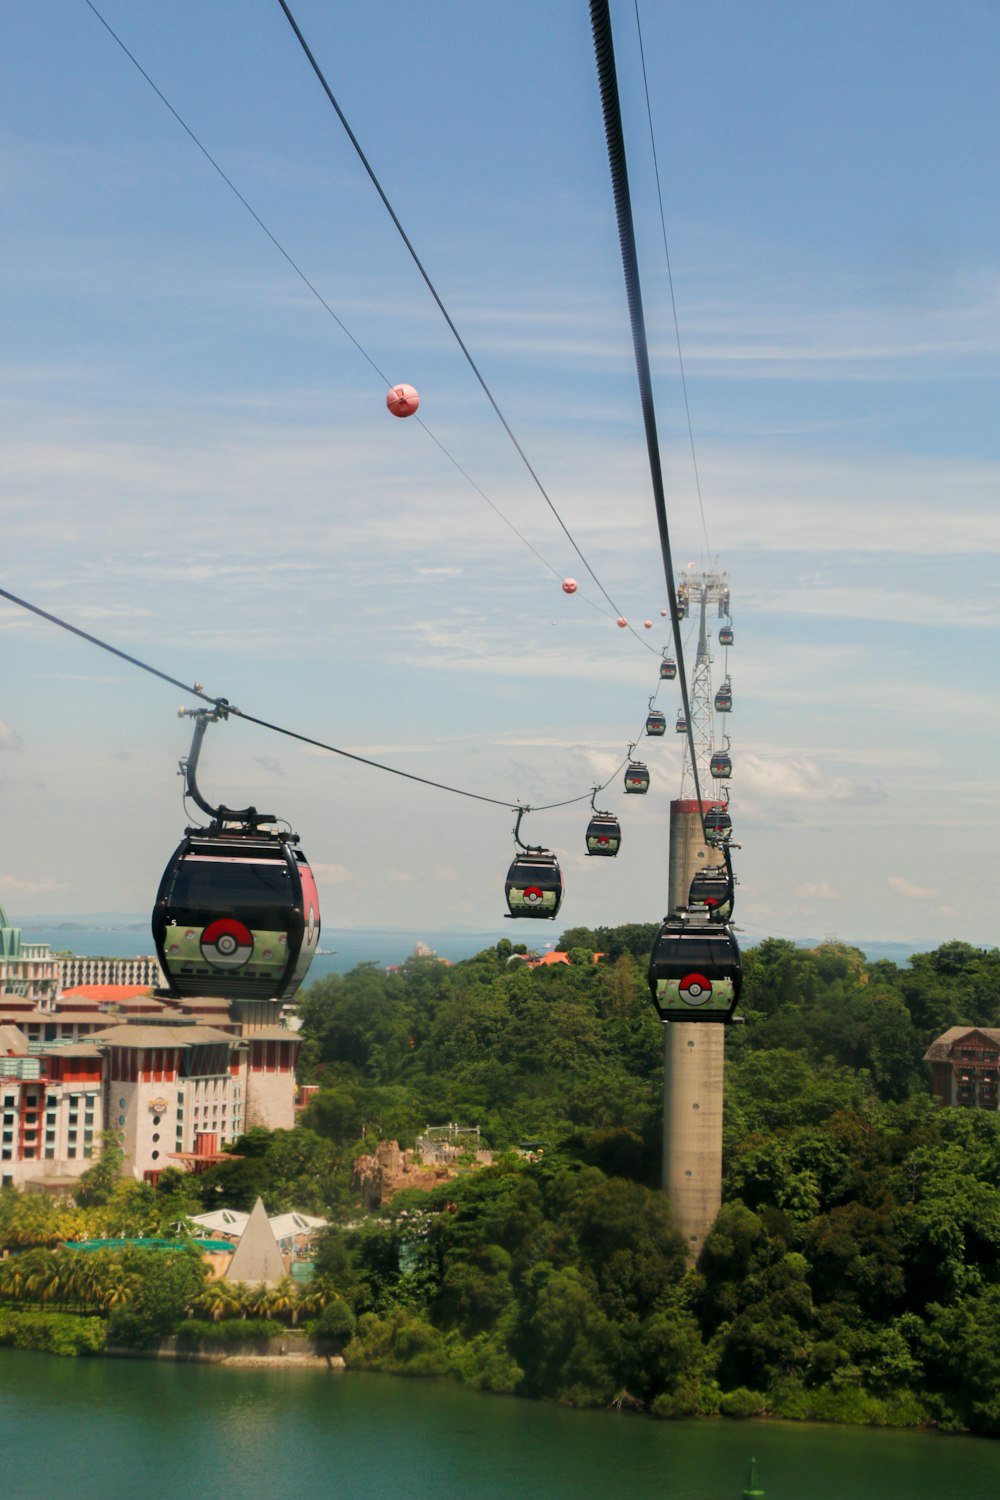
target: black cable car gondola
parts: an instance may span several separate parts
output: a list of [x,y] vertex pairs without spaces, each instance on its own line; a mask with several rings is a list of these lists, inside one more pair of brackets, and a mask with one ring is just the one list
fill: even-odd
[[276,820],[252,807],[238,810],[210,806],[197,789],[196,768],[206,725],[228,716],[226,705],[216,709],[192,711],[197,723],[190,756],[181,762],[188,796],[213,819],[207,829],[189,828],[169,862],[161,880],[152,917],[152,933],[168,989],[174,996],[218,996],[233,1000],[273,1000],[290,998],[304,981],[320,937],[319,903],[314,878],[296,835],[263,826]]
[[717,780],[728,780],[732,774],[732,761],[728,751],[728,739],[725,750],[717,751],[711,755],[709,768],[711,776]]
[[732,820],[728,811],[720,807],[713,807],[704,813],[704,834],[706,842],[712,846],[720,845],[730,838],[732,830]]
[[725,647],[733,646],[734,642],[734,632],[731,625],[726,625],[720,628],[718,638],[721,645]]
[[587,854],[591,856],[616,856],[619,850],[621,841],[621,829],[618,819],[609,814],[595,810],[586,830],[586,840]]
[[675,916],[666,918],[654,942],[649,962],[648,979],[652,999],[662,1020],[670,1022],[726,1022],[731,1021],[742,983],[742,963],[738,945],[731,929],[723,923]]
[[676,604],[678,616],[685,619],[689,614],[689,596],[687,586],[682,584],[677,590],[676,595]]
[[728,712],[732,711],[733,698],[730,678],[728,674],[723,683],[716,692],[714,702],[716,712]]
[[677,716],[675,723],[675,732],[682,735],[687,733],[687,721],[683,710],[679,710]]
[[643,762],[630,760],[625,772],[624,780],[626,793],[645,795],[649,789],[650,781],[650,776],[648,768]]
[[691,882],[688,897],[688,908],[706,908],[708,917],[713,921],[729,921],[734,907],[734,892],[735,880],[732,869],[728,845],[723,845],[726,865],[711,867],[696,871]]
[[647,736],[658,737],[665,735],[666,729],[666,716],[661,710],[650,708],[647,717],[645,728]]
[[530,809],[523,807],[518,809],[514,837],[522,852],[516,854],[507,873],[504,892],[509,910],[505,915],[511,918],[553,919],[559,911],[563,893],[562,873],[556,856],[540,846],[527,846],[520,840],[519,833],[522,816]]
[[677,674],[677,665],[673,658],[665,655],[660,664],[659,674],[661,680],[673,680]]
[[596,808],[595,801],[597,792],[602,789],[596,786],[592,790],[591,800],[592,816],[588,824],[586,834],[587,856],[615,857],[619,851],[621,840],[621,830],[619,820],[609,813]]

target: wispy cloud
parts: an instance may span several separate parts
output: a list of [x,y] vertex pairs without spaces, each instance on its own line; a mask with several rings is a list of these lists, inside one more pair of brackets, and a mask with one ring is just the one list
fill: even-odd
[[937,893],[933,889],[920,886],[899,875],[890,875],[886,877],[886,882],[895,893],[909,900],[930,900],[935,898]]
[[827,882],[819,882],[817,883],[806,883],[796,887],[796,895],[807,900],[816,900],[829,902],[834,901],[841,901],[846,899],[846,893],[836,889]]

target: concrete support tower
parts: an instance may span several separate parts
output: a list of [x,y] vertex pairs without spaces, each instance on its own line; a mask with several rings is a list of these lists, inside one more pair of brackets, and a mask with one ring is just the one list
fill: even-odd
[[[696,1259],[721,1205],[725,1027],[706,1023],[668,1023],[664,1029],[664,1104],[662,1182],[692,1260]],[[712,781],[707,767],[714,747],[711,665],[707,634],[707,605],[717,603],[720,615],[729,613],[729,589],[725,574],[682,575],[678,595],[683,587],[689,606],[700,606],[699,644],[691,684],[690,701],[703,811],[722,804],[709,798]],[[689,747],[685,747],[680,799],[671,802],[668,909],[686,906],[690,883],[697,870],[718,862],[715,853],[704,844],[697,797],[684,795],[694,784]]]
[[[722,1141],[725,1026],[705,1023],[669,1023],[664,1026],[664,1098],[662,1187],[669,1198],[692,1260],[696,1259],[721,1205],[722,1179]],[[686,904],[691,879],[712,853],[704,846],[697,800],[673,800],[670,812],[670,869],[669,910]],[[705,801],[703,807],[718,805]]]

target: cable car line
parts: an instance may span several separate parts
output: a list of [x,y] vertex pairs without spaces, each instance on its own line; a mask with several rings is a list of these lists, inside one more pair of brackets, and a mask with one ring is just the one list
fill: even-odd
[[[0,586],[0,597],[104,651],[204,702],[220,712],[222,717],[237,717],[266,730],[398,777],[466,798],[514,810],[523,805],[516,800],[491,797],[411,773],[303,734],[241,710],[226,699],[207,694],[200,683],[189,684],[94,635]],[[590,789],[576,796],[555,803],[526,806],[525,811],[548,811],[590,799]],[[624,759],[598,790],[608,786],[625,764]]]
[[704,832],[704,815],[677,602],[655,411],[625,149],[608,0],[591,0],[590,10],[607,145],[635,359],[662,559],[663,563],[697,803]]
[[649,89],[639,10],[639,0],[634,0],[637,32],[652,156],[670,297],[678,358],[679,371],[697,495],[707,557],[711,558],[712,554],[704,508],[688,393],[666,227],[662,193],[654,133]]
[[[191,141],[244,208],[302,283],[326,312],[387,388],[393,383],[294,258],[260,216],[224,169],[172,104],[128,47],[91,0],[85,0],[86,5],[157,96]],[[490,498],[423,418],[417,415],[416,424],[508,528],[558,580],[565,576],[534,545]],[[607,619],[607,611],[587,595],[582,595],[586,603]]]
[[[285,0],[277,0],[306,57],[415,265],[479,384],[542,497],[588,573],[619,619],[627,619],[599,579],[559,512],[513,431],[428,273],[350,125],[325,76]],[[628,623],[627,627],[635,638],[648,650],[657,650]]]

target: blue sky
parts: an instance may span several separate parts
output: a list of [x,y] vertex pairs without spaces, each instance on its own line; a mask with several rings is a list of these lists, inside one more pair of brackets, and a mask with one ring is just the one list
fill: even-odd
[[[5,15],[0,63],[2,584],[262,717],[485,795],[543,803],[575,794],[616,767],[655,687],[655,659],[609,620],[467,369],[273,0],[184,0],[159,8],[102,0],[104,16],[389,379],[414,383],[433,432],[558,571],[582,578],[574,598],[501,524],[417,425],[386,414],[383,383],[296,277],[81,0],[54,0]],[[706,551],[686,431],[631,4],[612,4],[675,558],[729,571],[734,611],[733,813],[741,843],[739,919],[747,934],[989,942],[996,813],[1000,280],[996,90],[1000,11],[987,3],[643,4],[640,11],[710,551]],[[632,619],[658,618],[664,597],[585,3],[384,8],[296,0],[295,15],[520,441],[608,590]],[[5,809],[0,899],[11,913],[145,908],[184,822],[175,765],[188,743],[175,692],[16,612],[0,607],[0,787]],[[490,925],[500,916],[512,818],[502,809],[446,798],[233,723],[211,732],[202,767],[207,793],[288,816],[317,869],[328,924]],[[665,909],[667,811],[680,779],[677,742],[647,745],[655,785],[644,803],[611,788],[601,801],[624,817],[623,853],[613,864],[583,858],[586,805],[530,819],[525,829],[564,859],[566,924],[653,920]]]

